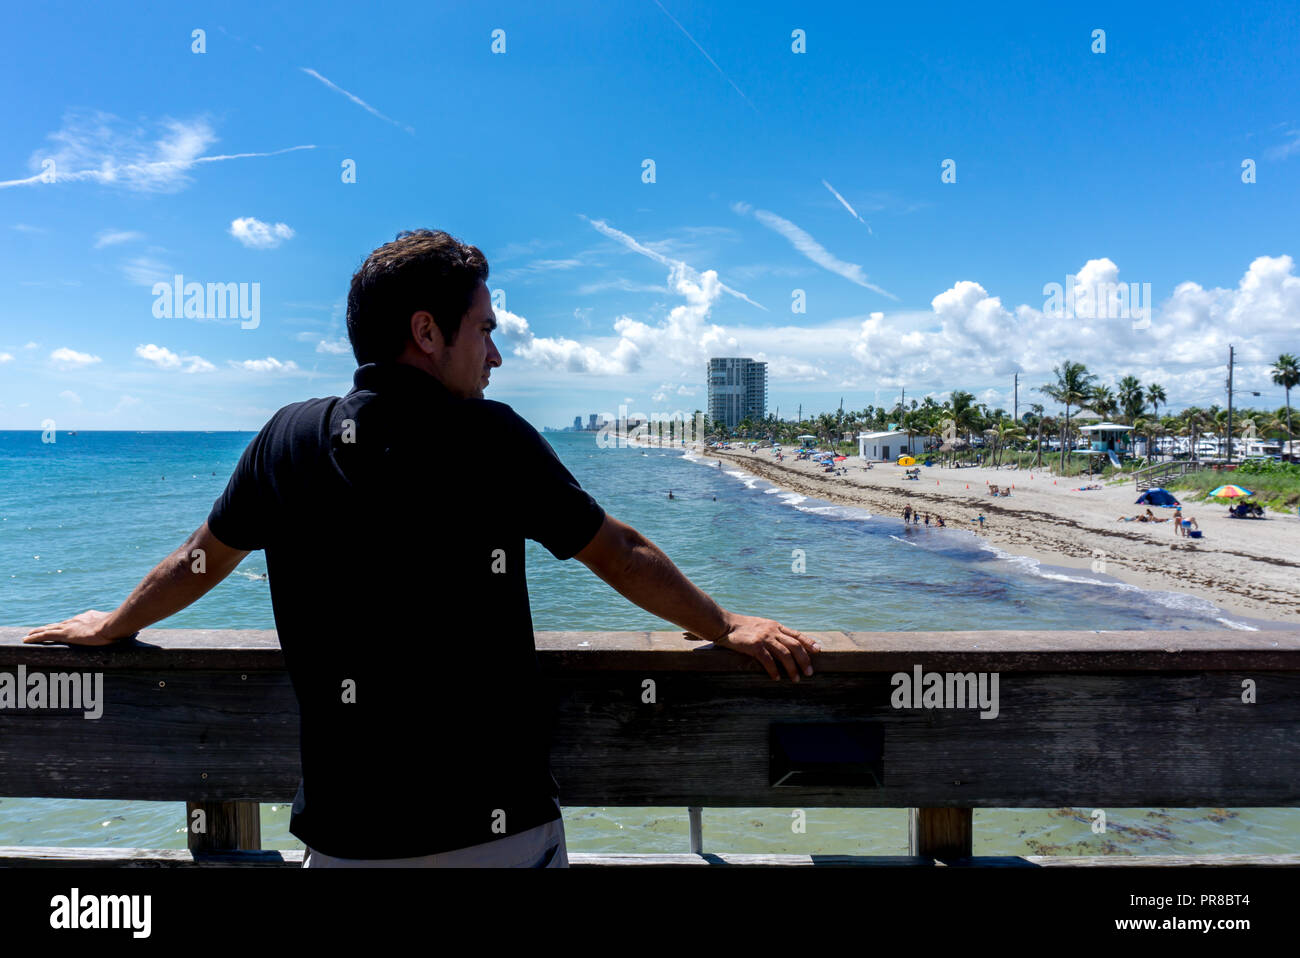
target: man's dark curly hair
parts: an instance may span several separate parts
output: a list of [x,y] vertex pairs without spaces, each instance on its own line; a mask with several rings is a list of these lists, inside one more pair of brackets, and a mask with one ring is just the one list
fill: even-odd
[[396,360],[410,339],[410,317],[421,309],[430,312],[448,345],[453,344],[463,316],[470,308],[479,282],[485,282],[489,274],[488,262],[479,248],[461,243],[446,232],[421,229],[400,232],[395,240],[375,249],[352,277],[346,316],[349,337],[358,365]]

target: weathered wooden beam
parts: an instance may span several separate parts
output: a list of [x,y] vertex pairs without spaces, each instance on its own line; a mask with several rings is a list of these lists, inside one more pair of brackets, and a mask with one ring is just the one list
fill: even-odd
[[[551,761],[564,805],[747,807],[1097,807],[1300,806],[1300,672],[1002,673],[997,718],[981,720],[979,709],[894,709],[889,675],[820,673],[796,686],[757,674],[563,669],[545,679],[558,704]],[[103,717],[88,722],[78,713],[6,709],[0,712],[0,795],[163,801],[289,801],[298,789],[298,710],[285,672],[130,671],[105,673]],[[884,744],[879,785],[772,786],[769,729],[773,723],[865,722],[879,727]],[[656,702],[642,702],[644,679],[656,680]],[[1257,683],[1257,702],[1242,702],[1242,682]]]
[[945,861],[970,858],[973,852],[972,808],[908,808],[908,849],[910,855],[938,859]]

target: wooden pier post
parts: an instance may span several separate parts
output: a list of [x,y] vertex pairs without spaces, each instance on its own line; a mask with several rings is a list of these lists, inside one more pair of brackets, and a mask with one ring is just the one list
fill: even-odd
[[[260,814],[259,803],[254,801],[226,801],[204,802],[186,802],[186,818],[187,844],[190,851],[201,852],[260,849]],[[196,820],[194,811],[202,811],[206,831],[196,833],[194,826]]]
[[940,807],[936,808],[908,808],[909,855],[947,860],[972,857],[972,832],[973,810],[969,808]]

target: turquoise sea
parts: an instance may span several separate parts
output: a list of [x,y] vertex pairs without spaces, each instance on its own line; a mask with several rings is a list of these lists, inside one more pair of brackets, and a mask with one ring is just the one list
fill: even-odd
[[[583,486],[614,516],[636,527],[667,552],[689,577],[732,611],[772,617],[802,630],[1093,629],[1267,628],[1187,595],[1149,592],[1076,570],[1053,569],[999,553],[965,529],[904,528],[897,517],[881,517],[787,493],[731,467],[668,449],[599,449],[592,433],[546,433],[546,437]],[[30,627],[118,604],[149,570],[204,520],[252,433],[60,432],[53,444],[32,432],[0,432],[0,625]],[[1092,834],[1090,808],[975,811],[976,854],[1097,854],[1290,853],[1300,845],[1300,811],[1281,809],[1107,809],[1107,833]],[[790,808],[705,809],[703,821],[705,851],[874,854],[906,853],[905,810],[808,809],[805,833],[792,833]],[[50,800],[2,797],[0,801],[0,845],[87,845],[158,848],[185,846],[183,804]],[[536,630],[674,629],[627,602],[576,561],[558,562],[541,547],[529,542],[529,583]],[[685,851],[688,845],[685,808],[565,808],[566,834],[570,851]],[[206,628],[274,628],[263,554],[253,552],[226,582],[160,626]],[[288,832],[289,807],[263,805],[263,845],[272,848],[302,848]],[[795,548],[806,553],[806,572],[790,571]],[[384,795],[374,795],[373,815],[388,814]]]

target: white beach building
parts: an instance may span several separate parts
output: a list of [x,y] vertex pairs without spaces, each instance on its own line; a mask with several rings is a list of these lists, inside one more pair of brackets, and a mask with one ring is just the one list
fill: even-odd
[[915,432],[910,437],[906,431],[882,431],[884,432],[858,433],[859,457],[865,460],[891,461],[905,454],[916,456],[923,455],[928,446],[927,437]]

